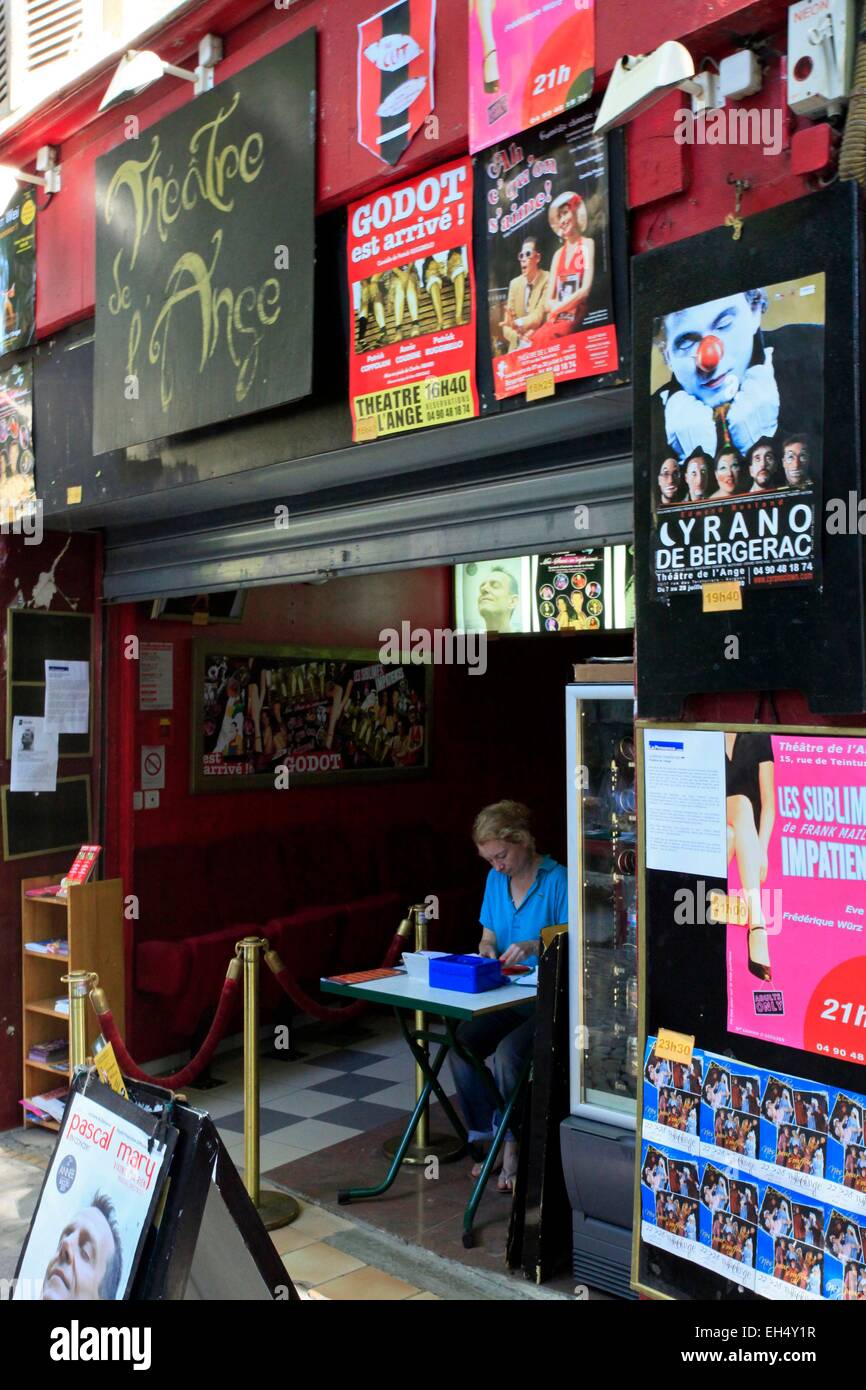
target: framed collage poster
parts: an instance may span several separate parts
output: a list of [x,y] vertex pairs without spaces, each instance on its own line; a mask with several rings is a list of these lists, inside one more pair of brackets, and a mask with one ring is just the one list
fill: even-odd
[[[430,765],[432,667],[413,663],[383,664],[375,651],[247,643],[241,647],[199,638],[193,645],[192,790],[198,792],[363,780],[424,775]],[[288,772],[288,783],[278,780],[282,771]]]

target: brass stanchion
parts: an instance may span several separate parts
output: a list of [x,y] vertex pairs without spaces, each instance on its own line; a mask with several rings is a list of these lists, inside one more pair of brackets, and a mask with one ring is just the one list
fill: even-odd
[[269,942],[261,937],[247,937],[237,944],[235,949],[243,964],[244,1022],[244,1185],[266,1228],[272,1230],[288,1224],[298,1217],[301,1208],[291,1195],[271,1190],[262,1191],[260,1185],[260,1092],[258,1048],[259,952]]
[[[456,1135],[431,1135],[429,1121],[429,1100],[421,1112],[413,1140],[406,1151],[402,1162],[413,1165],[424,1165],[432,1156],[443,1162],[453,1161],[464,1152],[465,1146]],[[414,927],[416,951],[426,951],[428,947],[428,926],[424,904],[410,907],[409,918],[402,921],[397,931],[405,936]],[[417,1104],[427,1080],[420,1066],[415,1065],[415,1099]],[[387,1140],[383,1146],[385,1154],[392,1158],[403,1136],[397,1136]],[[426,1015],[421,1011],[416,1011],[414,1019],[416,1032],[422,1032],[426,1026]],[[429,1063],[429,1046],[426,1040],[419,1039],[418,1044]]]
[[68,984],[69,1008],[69,1069],[74,1073],[76,1067],[85,1065],[87,1052],[86,1027],[87,1005],[91,983],[98,984],[98,976],[91,971],[77,970],[61,977],[61,981]]

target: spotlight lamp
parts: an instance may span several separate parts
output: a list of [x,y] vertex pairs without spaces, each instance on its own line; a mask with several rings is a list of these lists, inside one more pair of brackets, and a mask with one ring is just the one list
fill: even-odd
[[223,56],[222,39],[215,35],[206,35],[199,43],[198,64],[193,71],[169,63],[152,50],[128,50],[122,58],[107,89],[98,109],[103,111],[138,94],[167,75],[176,77],[193,83],[196,96],[212,89],[214,83],[214,68]]

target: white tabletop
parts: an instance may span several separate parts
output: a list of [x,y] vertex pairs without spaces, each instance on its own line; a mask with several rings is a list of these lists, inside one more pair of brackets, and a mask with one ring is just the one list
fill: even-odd
[[325,978],[321,982],[324,987],[330,987],[328,992],[356,992],[360,996],[368,998],[374,995],[386,1002],[425,1009],[432,1013],[437,1012],[437,1007],[450,1011],[457,1011],[465,1017],[473,1017],[534,1001],[537,995],[537,987],[508,984],[478,994],[434,988],[417,976],[400,974],[354,986],[347,984],[342,986]]

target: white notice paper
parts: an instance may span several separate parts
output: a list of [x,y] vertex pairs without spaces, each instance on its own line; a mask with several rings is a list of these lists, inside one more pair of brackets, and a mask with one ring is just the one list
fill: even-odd
[[140,647],[139,672],[139,710],[171,710],[173,706],[173,645],[169,643],[142,643]]
[[62,661],[45,659],[46,694],[45,699],[45,720],[60,732],[71,733],[87,733],[89,726],[89,661]]
[[678,729],[645,729],[643,733],[646,845],[646,864],[648,868],[706,877],[727,878],[726,794],[724,733]]
[[17,716],[13,718],[10,792],[55,792],[58,760],[58,730],[48,725],[43,717]]

